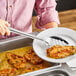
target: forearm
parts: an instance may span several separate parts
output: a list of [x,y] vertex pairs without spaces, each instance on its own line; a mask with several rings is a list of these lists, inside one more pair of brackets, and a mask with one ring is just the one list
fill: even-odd
[[50,28],[58,27],[58,24],[55,22],[50,22],[48,23],[44,25],[43,24],[43,28],[47,29]]
[[[48,28],[57,27],[59,25],[57,24],[61,24],[60,23],[58,15],[58,12],[54,9],[56,9],[56,4],[55,0],[46,0],[48,1],[44,0],[42,1],[45,1],[41,4],[44,4],[38,8],[37,9],[38,14],[37,19],[36,26],[38,29],[42,29],[42,30]],[[37,1],[37,5],[40,5],[38,3]],[[38,1],[40,0],[36,0]],[[46,5],[44,5],[45,3]],[[50,2],[50,3],[49,4],[49,2]],[[47,3],[48,4],[46,4],[46,3]],[[39,9],[39,10],[38,11],[38,9]],[[43,27],[44,27],[45,28],[43,28]]]

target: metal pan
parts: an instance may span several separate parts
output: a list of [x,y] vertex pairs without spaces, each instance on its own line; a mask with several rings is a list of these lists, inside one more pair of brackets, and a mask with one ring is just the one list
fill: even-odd
[[[17,37],[7,38],[9,39],[0,40],[0,52],[3,52],[9,50],[15,49],[26,46],[32,45],[33,40],[24,36],[15,36]],[[34,74],[38,72],[42,72],[45,71],[56,68],[62,66],[60,64],[54,63],[53,62],[54,65],[48,68],[47,68],[40,70],[32,72],[27,73],[23,75],[19,75],[22,76],[31,76],[29,75]],[[33,33],[36,34],[38,33]]]
[[[71,72],[71,70],[64,62],[61,66],[61,67],[54,68],[49,70],[37,72],[33,74],[32,73],[28,75],[27,76],[70,76],[76,76],[76,71]],[[19,75],[22,76],[26,76],[25,73],[24,75],[23,73],[23,75]]]

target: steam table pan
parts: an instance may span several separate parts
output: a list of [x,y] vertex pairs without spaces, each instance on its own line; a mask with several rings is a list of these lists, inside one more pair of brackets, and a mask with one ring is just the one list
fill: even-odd
[[[53,66],[43,69],[36,71],[31,72],[20,75],[17,76],[71,76],[73,75],[69,72],[71,71],[67,71],[68,68],[67,68],[64,63],[63,67],[66,67],[66,70],[65,68],[61,68],[62,65],[57,63],[53,63],[52,62]],[[32,47],[32,44],[33,40],[27,37],[23,36],[15,36],[17,37],[13,37],[6,39],[0,40],[0,52],[4,52],[4,51],[16,49],[22,47],[31,45]],[[36,35],[38,33],[34,32],[36,33],[32,33]],[[73,72],[76,73],[76,71]]]
[[[17,37],[13,37],[6,39],[0,40],[0,52],[4,52],[4,51],[16,49],[21,47],[28,46],[32,45],[33,40],[27,37],[23,36],[15,36]],[[43,69],[36,71],[31,72],[23,74],[24,75],[18,75],[21,76],[30,76],[32,74],[32,76],[33,76],[33,74],[35,74],[39,72],[47,71],[47,70],[56,68],[61,66],[61,65],[56,63],[52,63],[53,65],[53,66]],[[37,33],[32,33],[35,34]]]

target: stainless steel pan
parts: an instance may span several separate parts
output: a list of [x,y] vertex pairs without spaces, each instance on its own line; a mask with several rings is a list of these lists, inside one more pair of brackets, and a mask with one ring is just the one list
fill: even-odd
[[[9,39],[0,40],[0,52],[4,52],[8,50],[16,49],[22,47],[31,45],[32,47],[32,44],[33,40],[27,37],[23,36],[15,36],[17,37],[7,38]],[[47,68],[40,70],[32,72],[27,73],[24,75],[20,75],[23,76],[30,76],[32,73],[32,75],[35,74],[39,72],[47,71],[47,70],[56,68],[62,66],[59,64],[53,63],[54,65],[48,68]],[[33,33],[34,35],[38,33]]]

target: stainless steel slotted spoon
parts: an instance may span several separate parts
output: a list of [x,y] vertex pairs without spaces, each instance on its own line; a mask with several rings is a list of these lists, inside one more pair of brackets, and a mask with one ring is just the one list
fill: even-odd
[[48,40],[50,39],[52,40],[52,44],[55,43],[55,45],[57,41],[57,44],[62,45],[68,45],[69,43],[67,41],[60,37],[56,36],[52,36],[48,38],[47,39],[47,40],[45,40],[35,36],[36,35],[29,34],[15,29],[11,27],[9,27],[10,31],[20,35],[23,35],[28,37],[34,39],[40,40],[44,42],[50,47],[51,44],[50,43]]

